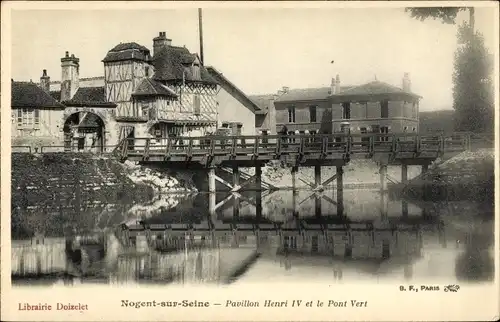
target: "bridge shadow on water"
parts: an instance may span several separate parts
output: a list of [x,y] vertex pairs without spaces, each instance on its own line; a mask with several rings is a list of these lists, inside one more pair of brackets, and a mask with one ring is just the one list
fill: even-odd
[[[492,252],[494,236],[492,205],[467,201],[409,202],[395,195],[374,190],[345,189],[342,215],[337,213],[336,191],[244,191],[236,193],[226,192],[216,194],[200,193],[188,198],[179,198],[176,203],[150,202],[161,206],[143,208],[120,226],[112,225],[98,232],[63,234],[53,237],[13,242],[12,261],[12,280],[14,285],[99,283],[118,285],[143,283],[162,284],[178,283],[182,284],[205,283],[220,284],[270,281],[353,282],[359,281],[372,282],[416,280],[435,281],[463,281],[474,282],[492,280],[494,269]],[[159,195],[158,200],[175,197]]]

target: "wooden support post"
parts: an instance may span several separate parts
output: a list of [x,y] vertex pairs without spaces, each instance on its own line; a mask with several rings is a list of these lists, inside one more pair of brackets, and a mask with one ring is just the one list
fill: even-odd
[[408,202],[406,200],[402,200],[402,213],[403,217],[408,217]]
[[[316,165],[314,168],[315,176],[315,187],[316,189],[321,188],[321,167],[320,165]],[[317,217],[321,217],[321,200],[322,200],[321,196],[315,196],[315,216]]]
[[298,171],[298,167],[292,167],[291,171],[292,181],[292,188],[295,192],[296,188],[296,176]]
[[381,218],[384,222],[388,217],[388,205],[386,199],[386,193],[383,191],[381,191],[380,194],[380,204]]
[[257,190],[262,190],[262,169],[261,165],[257,165],[256,167],[255,165],[255,180],[257,188]]
[[216,191],[215,177],[216,177],[215,173],[215,169],[214,167],[210,167],[208,172],[208,176],[209,192],[211,193],[215,193]]
[[240,176],[240,172],[238,166],[234,166],[232,170],[233,174],[233,187],[239,186]]
[[314,168],[315,180],[315,185],[317,189],[320,185],[321,187],[321,167],[320,165],[316,165]]
[[401,183],[405,184],[406,186],[408,179],[408,168],[406,164],[402,164],[401,169],[402,170],[401,175]]
[[379,171],[380,177],[380,189],[382,193],[386,191],[387,191],[387,165],[383,164],[380,167]]
[[257,218],[262,218],[262,170],[261,165],[257,165],[255,168],[257,190],[256,188],[256,214]]
[[342,216],[344,215],[343,194],[343,168],[342,166],[338,166],[336,167],[337,181],[337,214],[338,216]]
[[237,219],[239,218],[240,210],[240,198],[237,196],[233,196],[233,219]]

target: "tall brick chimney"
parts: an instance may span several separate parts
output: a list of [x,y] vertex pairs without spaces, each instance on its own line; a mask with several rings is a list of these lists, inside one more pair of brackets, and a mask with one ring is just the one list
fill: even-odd
[[411,92],[411,81],[409,75],[409,73],[405,72],[404,75],[402,82],[402,89],[407,92]]
[[50,91],[50,78],[47,74],[47,70],[45,69],[44,69],[41,77],[40,78],[40,87],[47,93],[51,92]]
[[65,57],[61,58],[62,75],[61,80],[61,101],[67,101],[71,99],[79,88],[79,58],[75,57],[73,53],[70,57],[68,51],[65,52]]
[[166,32],[159,32],[159,34],[157,37],[153,38],[153,57],[158,53],[160,49],[166,46],[170,46],[172,41],[172,40],[167,38],[166,36]]

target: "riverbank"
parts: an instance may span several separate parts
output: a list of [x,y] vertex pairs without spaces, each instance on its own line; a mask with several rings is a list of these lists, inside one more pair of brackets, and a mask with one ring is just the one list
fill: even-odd
[[481,149],[473,152],[469,151],[460,154],[444,162],[439,163],[432,167],[425,173],[411,181],[402,191],[403,195],[411,199],[439,201],[452,201],[469,200],[485,202],[493,202],[494,196],[494,184],[495,180],[494,173],[494,150],[490,149]]
[[[167,193],[186,193],[196,189],[188,177],[178,179],[163,171],[144,167],[129,163],[123,164],[112,158],[79,153],[55,153],[38,155],[23,153],[12,153],[11,203],[11,232],[13,238],[28,238],[37,232],[49,236],[60,236],[70,228],[85,231],[120,223],[129,216],[125,216],[136,204],[144,204],[154,199],[157,195]],[[175,206],[175,202],[168,200],[162,207]]]

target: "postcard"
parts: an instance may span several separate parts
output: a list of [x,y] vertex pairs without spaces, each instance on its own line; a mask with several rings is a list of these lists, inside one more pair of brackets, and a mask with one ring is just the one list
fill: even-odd
[[499,320],[498,206],[499,8],[498,2],[334,2],[190,2],[2,1],[1,56],[2,74],[1,319],[9,321],[349,321],[432,320],[436,321]]

